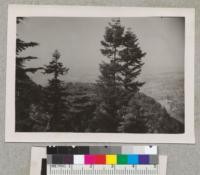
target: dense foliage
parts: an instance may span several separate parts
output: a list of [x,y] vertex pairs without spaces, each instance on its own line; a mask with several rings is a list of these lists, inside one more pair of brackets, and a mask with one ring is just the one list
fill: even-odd
[[[19,130],[27,131],[31,130],[32,122],[29,117],[31,106],[31,104],[36,103],[38,103],[39,99],[39,95],[41,91],[41,90],[40,86],[36,85],[31,79],[28,75],[28,73],[34,73],[38,70],[42,68],[41,67],[33,68],[27,68],[25,65],[26,62],[35,59],[37,59],[37,57],[31,56],[21,56],[21,53],[25,50],[32,47],[38,46],[38,43],[34,42],[28,42],[21,40],[18,35],[16,42],[16,92],[15,96],[16,104],[16,128],[17,132]],[[17,24],[21,23],[22,22],[24,18],[19,17],[18,19],[17,17]]]

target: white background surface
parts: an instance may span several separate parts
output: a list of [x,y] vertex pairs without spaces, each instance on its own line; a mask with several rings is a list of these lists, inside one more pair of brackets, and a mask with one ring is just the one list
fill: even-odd
[[[188,8],[189,9],[184,8],[180,9],[176,8],[133,8],[105,7],[98,7],[66,6],[53,6],[14,5],[10,5],[8,12],[8,27],[7,34],[8,38],[7,42],[7,53],[6,98],[6,139],[5,137],[6,142],[83,142],[95,142],[103,143],[101,142],[122,143],[173,143],[194,143],[194,100],[194,58],[194,9]],[[91,17],[97,16],[98,17],[107,16],[112,17],[116,17],[119,15],[121,17],[146,17],[153,16],[158,17],[162,16],[173,17],[181,16],[185,18],[185,56],[184,60],[185,64],[184,72],[185,76],[184,80],[185,104],[185,133],[181,134],[141,134],[99,133],[48,133],[42,132],[43,133],[36,132],[38,133],[15,132],[15,80],[16,40],[16,17],[19,16],[47,16],[69,17],[69,16],[78,17],[82,16]]]
[[200,62],[199,58],[200,54],[200,42],[199,38],[200,32],[200,0],[39,0],[11,0],[13,1],[5,0],[0,0],[0,175],[29,175],[29,168],[31,145],[47,145],[40,143],[42,144],[34,143],[36,144],[26,143],[4,143],[4,132],[5,98],[5,79],[6,75],[5,71],[6,65],[6,46],[7,18],[7,3],[20,3],[37,4],[80,5],[96,5],[119,6],[133,6],[166,7],[192,7],[196,9],[196,45],[195,68],[195,121],[196,141],[196,145],[166,144],[160,144],[160,153],[168,155],[168,175],[200,175],[200,114],[199,116],[200,109],[200,92],[199,94],[200,86]]

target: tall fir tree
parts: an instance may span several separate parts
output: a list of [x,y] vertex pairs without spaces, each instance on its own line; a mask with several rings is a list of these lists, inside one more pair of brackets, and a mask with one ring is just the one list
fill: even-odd
[[143,64],[141,60],[145,55],[145,53],[143,53],[138,45],[136,35],[132,33],[130,29],[126,30],[121,24],[120,19],[113,19],[112,21],[106,29],[104,39],[101,43],[103,47],[101,50],[102,54],[107,57],[109,61],[100,64],[100,74],[99,79],[97,82],[99,101],[99,106],[96,111],[95,122],[100,131],[111,132],[115,132],[118,130],[119,124],[122,120],[122,116],[126,112],[126,108],[131,97],[139,90],[143,83],[136,80],[137,76],[141,73],[141,68]]
[[123,42],[123,37],[124,29],[125,28],[120,25],[120,20],[118,19],[116,20],[112,20],[112,21],[106,28],[104,39],[101,43],[103,47],[101,50],[101,53],[108,58],[108,62],[102,62],[100,65],[100,70],[101,76],[100,74],[99,79],[97,82],[97,95],[99,98],[99,104],[95,114],[94,124],[97,128],[96,132],[116,132],[118,125],[119,121],[118,114],[117,114],[121,104],[120,97],[122,92],[120,87],[120,83],[118,80],[118,74],[121,68],[120,64],[118,62],[119,58],[119,54],[120,48]]
[[118,77],[120,82],[121,82],[123,87],[126,91],[128,93],[127,95],[133,96],[140,88],[144,83],[145,82],[141,82],[137,81],[138,74],[139,76],[141,72],[141,69],[144,64],[142,61],[142,58],[147,54],[143,52],[142,51],[140,47],[139,48],[138,40],[136,36],[131,30],[132,29],[128,28],[123,37],[123,41],[122,50],[119,51],[119,55],[120,59],[119,58],[119,63],[121,66],[119,77]]
[[[123,105],[121,106],[120,115],[123,116],[123,120],[121,121],[119,126],[118,129],[120,132],[130,132],[139,133],[146,132],[146,126],[144,120],[144,116],[142,112],[137,104],[138,103],[137,98],[136,100],[134,96],[139,92],[140,87],[142,87],[144,83],[137,80],[137,78],[141,73],[141,69],[144,63],[142,62],[142,58],[147,54],[143,52],[142,51],[139,45],[138,40],[136,36],[131,30],[130,27],[125,33],[123,39],[123,49],[119,51],[120,58],[119,63],[121,66],[120,74],[119,78],[122,84],[122,89],[123,87],[124,93],[122,98],[123,102]],[[130,101],[132,101],[131,105]]]
[[[34,42],[26,42],[19,38],[19,35],[16,40],[16,96],[16,125],[16,131],[29,131],[29,129],[31,129],[29,117],[31,104],[37,101],[38,101],[38,95],[39,91],[40,91],[38,87],[31,79],[28,75],[28,73],[34,73],[38,70],[43,68],[40,67],[36,68],[27,68],[25,64],[27,61],[31,61],[32,60],[37,59],[37,57],[31,56],[21,56],[22,52],[29,48],[34,47],[38,45],[38,43]],[[18,17],[16,22],[18,26],[24,19],[25,18],[19,17]]]
[[45,101],[44,107],[45,105],[46,110],[50,116],[49,126],[48,131],[63,131],[65,130],[64,126],[64,122],[66,119],[66,114],[68,114],[69,106],[67,99],[68,93],[64,85],[64,82],[59,79],[60,77],[61,76],[69,72],[69,68],[64,67],[63,65],[59,60],[61,55],[60,54],[56,49],[52,56],[52,61],[49,62],[49,65],[45,65],[44,68],[44,74],[48,74],[53,75],[53,78],[48,80],[48,85],[45,89],[45,98],[44,103]]

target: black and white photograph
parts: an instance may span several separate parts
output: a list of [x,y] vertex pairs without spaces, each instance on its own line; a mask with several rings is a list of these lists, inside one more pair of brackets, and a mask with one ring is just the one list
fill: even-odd
[[104,134],[124,134],[159,135],[185,135],[187,127],[185,123],[189,120],[193,121],[193,116],[187,116],[186,109],[186,81],[185,72],[187,67],[185,58],[187,54],[186,49],[186,25],[186,16],[176,16],[158,15],[134,16],[134,11],[132,17],[118,14],[108,16],[86,15],[52,16],[32,15],[15,15],[15,22],[15,42],[15,48],[14,63],[14,94],[14,113],[14,133],[31,133],[50,133],[77,133]]

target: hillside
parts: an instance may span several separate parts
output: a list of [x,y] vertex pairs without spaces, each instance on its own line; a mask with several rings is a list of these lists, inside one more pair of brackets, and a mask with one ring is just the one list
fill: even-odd
[[179,73],[175,72],[169,72],[167,73],[159,73],[151,75],[145,76],[144,79],[145,83],[143,87],[141,88],[141,92],[153,98],[163,106],[164,106],[167,111],[170,115],[170,116],[184,124],[184,74],[180,72]]
[[129,113],[124,117],[129,117],[129,118],[134,115],[133,109],[135,109],[135,105],[137,105],[137,107],[140,111],[140,117],[142,118],[139,120],[143,122],[146,129],[146,133],[183,133],[184,131],[184,125],[180,122],[172,117],[170,115],[164,107],[154,99],[142,93],[137,93],[131,100],[129,106],[130,110],[129,108],[130,113]]
[[[115,132],[135,133],[184,133],[184,125],[169,114],[165,108],[157,101],[153,98],[148,96],[141,92],[135,95],[130,101],[128,107],[127,106],[123,116],[121,116],[121,121],[118,128]],[[95,83],[65,83],[66,89],[69,95],[66,97],[71,106],[69,111],[60,119],[60,125],[57,127],[59,128],[57,132],[99,132],[97,127],[96,129],[93,123],[95,116],[95,110],[98,105],[97,101],[97,97],[95,93]],[[44,132],[48,131],[48,123],[50,117],[43,107],[42,108],[42,103],[32,103],[30,110],[30,114],[27,118],[23,120],[19,120],[17,126],[19,126],[17,131],[19,132],[21,128],[29,132]],[[42,87],[37,87],[38,94],[44,95]]]
[[[172,118],[163,105],[162,105],[153,98],[148,96],[141,92],[141,93],[136,94],[130,101],[128,109],[129,113],[125,116],[123,117],[127,117],[136,116],[134,108],[135,103],[140,108],[141,120],[140,120],[146,128],[146,133],[183,133],[184,131],[184,125],[173,117]],[[95,95],[94,91],[95,87],[95,84],[89,83],[69,83],[65,86],[67,86],[69,91],[70,88],[73,95],[77,89],[82,94],[87,94],[88,98],[87,101],[90,101],[90,106],[93,106],[93,110],[95,110],[94,106],[96,105],[91,103],[94,103]],[[139,128],[139,131],[142,132],[144,131],[144,128]],[[88,118],[92,119],[91,112],[92,112],[90,109],[90,117]],[[131,133],[135,130],[130,130]],[[79,116],[80,121],[81,120],[81,116]],[[121,132],[123,131],[118,131]]]

